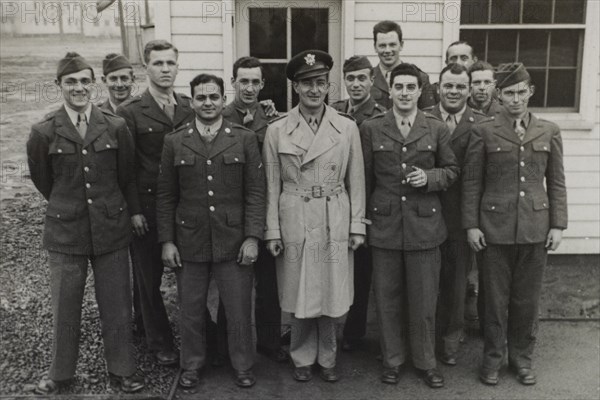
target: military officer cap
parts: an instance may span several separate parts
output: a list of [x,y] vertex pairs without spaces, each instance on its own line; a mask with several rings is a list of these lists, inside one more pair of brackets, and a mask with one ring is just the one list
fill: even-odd
[[365,69],[372,69],[372,66],[370,62],[367,57],[363,56],[353,56],[345,61],[343,67],[343,73],[345,73]]
[[129,68],[133,68],[129,60],[124,56],[120,54],[112,53],[106,56],[102,63],[103,67],[103,73],[105,76],[112,72],[116,71],[120,69]]
[[328,53],[318,50],[306,50],[294,56],[288,63],[286,67],[286,74],[288,79],[292,81],[320,76],[329,73],[333,65],[333,59]]
[[75,52],[68,52],[63,59],[59,60],[57,71],[57,78],[60,82],[62,76],[66,75],[86,69],[90,69],[92,73],[92,78],[94,78],[94,72],[92,67],[82,56]]
[[495,74],[495,78],[497,81],[497,88],[501,89],[521,82],[530,80],[530,76],[525,67],[522,63],[505,63],[498,66]]

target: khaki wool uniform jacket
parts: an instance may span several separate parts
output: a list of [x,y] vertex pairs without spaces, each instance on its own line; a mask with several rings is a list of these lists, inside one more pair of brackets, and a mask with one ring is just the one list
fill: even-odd
[[[259,146],[261,149],[265,139],[266,132],[269,122],[277,117],[270,118],[266,116],[262,106],[259,104],[254,115],[254,120],[245,128],[252,130],[256,134]],[[243,126],[243,117],[236,109],[233,103],[231,103],[224,108],[222,114],[223,118],[232,122]]]
[[[455,240],[466,241],[466,231],[462,228],[461,211],[461,199],[462,187],[460,179],[448,188],[440,192],[440,198],[442,205],[442,209],[448,233],[448,239]],[[467,106],[460,121],[453,132],[450,136],[450,145],[457,159],[458,165],[462,168],[464,164],[466,151],[469,141],[470,133],[473,125],[487,119],[485,115],[479,111],[473,110]],[[440,104],[435,106],[424,110],[442,120]]]
[[265,185],[264,170],[255,133],[241,126],[224,120],[220,131],[208,147],[202,140],[194,122],[166,136],[161,163],[161,172],[158,179],[157,208],[158,240],[162,243],[171,241],[177,245],[182,260],[193,262],[221,262],[235,260],[244,239],[251,236],[261,239],[264,231],[265,207]]
[[295,107],[285,116],[271,123],[268,128],[263,153],[263,157],[267,171],[267,217],[264,240],[282,239],[284,247],[284,253],[276,258],[280,303],[283,311],[294,313],[296,318],[339,317],[347,312],[353,300],[353,254],[348,245],[349,234],[365,234],[365,193],[363,160],[358,129],[353,119],[341,115],[329,106],[325,106],[325,113],[315,134]]
[[[454,154],[450,146],[450,136],[446,124],[434,116],[418,111],[413,125],[406,139],[402,135],[397,126],[393,110],[389,111],[364,122],[361,127],[362,146],[365,160],[365,171],[367,186],[367,216],[372,222],[368,229],[368,245],[391,250],[423,250],[436,247],[443,243],[447,236],[440,199],[437,192],[447,188],[457,180],[460,171]],[[414,188],[406,181],[406,175],[413,171],[413,166],[423,169],[427,175],[427,185],[420,188]]]
[[[383,106],[378,104],[371,96],[368,101],[363,104],[356,110],[351,115],[356,121],[356,122],[359,127],[365,120],[370,118],[378,114],[384,113],[386,110]],[[337,101],[330,106],[339,112],[343,113],[347,113],[348,109],[349,100],[347,99],[345,100]]]
[[550,228],[567,229],[567,202],[563,161],[563,146],[559,128],[555,123],[536,118],[532,113],[523,143],[514,131],[513,120],[505,110],[473,127],[467,152],[463,180],[462,222],[465,229],[478,228],[484,233],[486,242],[494,244],[528,244],[545,242]]
[[[387,109],[391,109],[393,104],[392,100],[390,98],[389,84],[384,77],[378,64],[374,69],[374,83],[371,89],[371,96],[376,102]],[[421,70],[413,64],[413,66],[419,70],[422,82],[422,93],[418,101],[418,108],[422,110],[428,107],[434,106],[437,102],[435,96],[435,91],[430,82],[428,74]]]
[[132,138],[123,119],[101,109],[91,104],[92,108],[85,139],[82,139],[64,107],[50,114],[41,122],[33,125],[27,145],[28,162],[32,180],[36,187],[48,201],[43,240],[43,245],[47,250],[74,255],[100,255],[127,247],[131,239],[130,214],[127,207],[135,201],[135,183],[133,169],[134,146]]

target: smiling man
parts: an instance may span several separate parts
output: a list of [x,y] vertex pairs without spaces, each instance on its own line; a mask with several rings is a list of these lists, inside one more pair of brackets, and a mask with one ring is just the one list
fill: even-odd
[[180,322],[181,340],[181,366],[183,372],[178,383],[186,389],[199,385],[201,369],[206,366],[206,302],[211,273],[216,281],[228,323],[228,338],[229,354],[235,373],[235,383],[242,388],[252,387],[256,382],[252,369],[254,358],[251,311],[254,276],[253,264],[258,258],[258,243],[264,232],[265,202],[265,186],[264,169],[254,132],[223,119],[222,112],[225,101],[223,80],[213,75],[199,74],[190,83],[195,120],[191,125],[182,127],[165,138],[157,196],[158,241],[162,244],[162,259],[166,266],[176,269],[181,312]]
[[116,112],[117,107],[130,98],[135,79],[133,67],[127,58],[122,55],[112,53],[107,55],[103,61],[103,73],[102,80],[107,86],[109,97],[100,107],[112,113]]
[[147,43],[144,50],[144,56],[149,86],[144,93],[125,102],[118,107],[117,114],[125,119],[136,143],[135,170],[137,189],[135,200],[139,213],[133,216],[134,239],[130,249],[134,271],[139,287],[140,303],[148,348],[154,353],[158,363],[162,365],[177,365],[177,354],[174,350],[173,336],[160,290],[164,266],[161,260],[161,251],[157,243],[156,214],[156,182],[158,175],[164,136],[175,129],[193,121],[193,112],[189,103],[189,97],[174,92],[173,88],[178,69],[178,51],[172,44],[163,40],[154,40]]

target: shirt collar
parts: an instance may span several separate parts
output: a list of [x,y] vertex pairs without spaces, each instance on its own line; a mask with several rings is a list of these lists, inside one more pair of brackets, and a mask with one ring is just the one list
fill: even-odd
[[[79,112],[74,110],[71,108],[66,104],[64,105],[65,109],[70,119],[74,126],[77,126]],[[89,124],[90,119],[91,115],[91,108],[92,110],[91,104],[88,104],[87,108],[84,112],[86,119],[87,123]]]
[[111,101],[110,97],[108,100],[111,107],[114,113],[115,112],[116,112],[118,105]]
[[158,104],[163,106],[172,104],[177,106],[177,102],[173,91],[172,91],[168,94],[167,94],[160,92],[154,88],[150,85],[148,89],[150,93],[154,99]]
[[[458,112],[453,114],[455,117],[456,124],[460,123],[461,120],[463,115],[466,110],[467,105],[465,104],[463,108]],[[447,112],[440,103],[439,107],[441,114],[442,120],[445,122],[447,118],[451,113]]]
[[371,97],[369,93],[368,96],[362,101],[359,104],[353,105],[350,99],[348,101],[348,112],[351,108],[355,111],[357,110],[369,101]]
[[523,125],[525,129],[527,129],[529,125],[531,117],[531,113],[529,112],[527,112],[521,120],[522,120]]
[[410,127],[414,126],[414,122],[416,118],[417,113],[417,109],[414,110],[411,114],[406,117],[402,116],[393,108],[392,107],[394,115],[398,127],[400,127],[403,119],[406,118],[409,120],[409,125]]
[[202,134],[204,133],[207,127],[210,127],[211,132],[214,133],[219,131],[222,125],[223,121],[223,117],[221,116],[214,124],[210,125],[206,125],[204,124],[196,117],[195,121],[197,130]]

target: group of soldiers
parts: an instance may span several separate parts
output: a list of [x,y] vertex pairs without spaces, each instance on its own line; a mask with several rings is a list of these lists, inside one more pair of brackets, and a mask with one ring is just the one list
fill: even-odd
[[[384,20],[373,27],[374,48],[381,62],[374,68],[366,57],[353,56],[344,62],[343,70],[348,99],[327,106],[333,57],[320,50],[306,50],[291,58],[285,70],[300,103],[280,117],[272,102],[257,100],[265,84],[263,67],[258,59],[244,56],[235,62],[231,82],[236,96],[228,106],[222,77],[201,73],[190,82],[190,97],[173,91],[178,68],[178,49],[162,39],[147,43],[144,56],[149,88],[140,95],[130,96],[135,79],[131,63],[121,55],[110,53],[102,63],[110,98],[99,107],[90,103],[90,87],[95,80],[93,67],[77,53],[68,53],[58,64],[56,82],[64,96],[64,106],[33,127],[26,147],[32,181],[48,201],[43,241],[49,253],[50,283],[54,321],[52,366],[35,391],[52,395],[73,381],[78,353],[81,308],[89,260],[92,267],[110,381],[125,393],[143,389],[145,379],[135,366],[132,322],[159,364],[181,366],[180,386],[196,388],[207,365],[231,362],[236,385],[250,388],[257,381],[252,371],[256,349],[276,362],[293,361],[293,379],[306,383],[315,371],[326,382],[338,381],[336,327],[345,315],[342,349],[356,350],[365,335],[369,292],[373,286],[381,345],[382,383],[397,384],[401,366],[409,359],[432,389],[445,385],[436,362],[456,366],[462,337],[467,276],[475,263],[479,269],[480,316],[485,348],[479,378],[484,384],[495,385],[506,357],[522,385],[536,384],[532,363],[541,283],[548,250],[556,250],[567,225],[566,195],[559,128],[527,111],[535,89],[524,65],[517,63],[493,66],[477,60],[469,43],[455,42],[447,49],[445,66],[436,85],[416,66],[399,60],[404,41],[399,24]],[[160,289],[164,268],[176,270],[181,345],[178,353]],[[217,284],[220,302],[216,328],[206,306],[211,278]],[[288,352],[283,349],[281,312],[290,313],[291,334]],[[253,287],[255,295],[256,348],[253,338]],[[133,265],[133,288],[130,277],[129,254]]]

